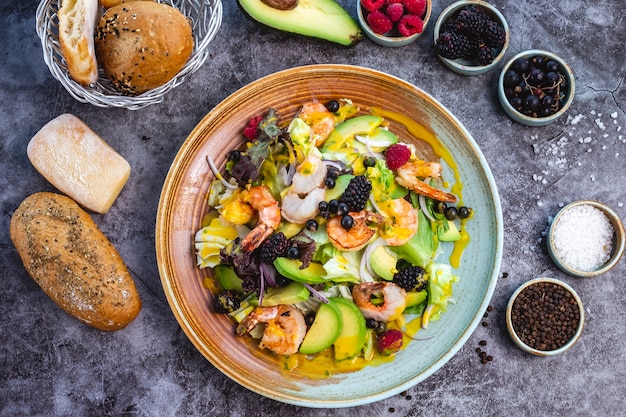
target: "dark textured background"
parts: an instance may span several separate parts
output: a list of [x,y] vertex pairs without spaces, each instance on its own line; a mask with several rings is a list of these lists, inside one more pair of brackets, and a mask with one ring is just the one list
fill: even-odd
[[[224,1],[224,20],[205,65],[184,84],[170,93],[163,103],[137,111],[102,109],[75,101],[48,72],[35,30],[36,0],[17,0],[0,4],[0,138],[0,369],[0,416],[305,416],[501,416],[505,415],[578,416],[623,416],[626,387],[625,262],[610,273],[590,280],[567,277],[556,269],[545,252],[545,232],[551,218],[563,204],[585,197],[605,202],[626,219],[626,185],[626,87],[625,82],[626,4],[621,0],[499,0],[491,2],[505,15],[512,32],[507,58],[522,50],[534,48],[552,50],[570,63],[576,75],[576,98],[566,117],[544,128],[529,128],[510,121],[498,105],[496,93],[497,70],[482,76],[464,77],[445,69],[435,56],[431,45],[435,18],[451,1],[434,1],[432,20],[416,43],[400,49],[383,49],[366,39],[351,49],[260,28],[246,19],[231,0]],[[405,394],[353,409],[318,410],[294,407],[258,396],[221,375],[189,342],[171,313],[161,286],[154,251],[154,225],[161,186],[175,154],[193,128],[211,108],[239,88],[263,76],[290,67],[315,63],[356,64],[387,72],[421,87],[450,109],[470,131],[491,166],[502,199],[505,239],[501,275],[493,299],[487,327],[479,326],[466,345],[437,373]],[[84,326],[58,309],[27,275],[9,238],[8,227],[12,212],[25,197],[34,192],[55,190],[34,169],[26,157],[26,143],[44,124],[65,111],[77,115],[129,161],[134,172],[110,212],[93,218],[122,254],[136,281],[145,305],[139,317],[125,330],[105,334]],[[586,305],[587,321],[582,339],[566,354],[552,358],[533,357],[516,348],[507,336],[503,313],[509,297],[519,284],[536,276],[554,276],[574,286]],[[485,339],[494,362],[482,366],[474,349]],[[356,17],[355,2],[339,1]]]

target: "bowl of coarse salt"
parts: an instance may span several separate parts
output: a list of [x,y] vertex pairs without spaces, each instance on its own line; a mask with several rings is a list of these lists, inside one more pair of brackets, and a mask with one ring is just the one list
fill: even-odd
[[590,277],[602,274],[613,268],[619,261],[624,251],[625,245],[625,235],[623,225],[618,215],[609,207],[599,202],[592,200],[579,200],[565,206],[555,215],[548,232],[548,251],[553,262],[564,272],[570,275],[580,277]]

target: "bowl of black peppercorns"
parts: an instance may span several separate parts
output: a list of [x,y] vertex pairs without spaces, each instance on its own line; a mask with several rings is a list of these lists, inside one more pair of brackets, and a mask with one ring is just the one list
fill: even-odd
[[584,308],[581,300],[577,293],[567,284],[559,280],[551,278],[537,278],[529,281],[518,288],[512,295],[508,303],[506,311],[506,321],[509,334],[516,345],[526,352],[539,356],[552,356],[560,354],[572,347],[578,340],[582,333],[584,325]]
[[509,28],[505,18],[493,5],[481,0],[462,0],[449,5],[439,16],[436,22],[434,30],[435,50],[442,63],[454,72],[464,75],[476,75],[485,73],[493,69],[502,59],[509,44],[510,34]]
[[517,122],[530,126],[544,126],[555,121],[564,114],[573,101],[575,86],[574,76],[570,67],[562,58],[548,51],[534,49],[521,52],[509,60],[504,66],[500,74],[498,88],[498,94],[500,103],[507,115]]

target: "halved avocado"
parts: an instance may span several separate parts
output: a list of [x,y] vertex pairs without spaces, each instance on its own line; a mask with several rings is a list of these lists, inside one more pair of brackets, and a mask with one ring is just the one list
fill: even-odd
[[345,9],[333,0],[299,0],[294,8],[286,10],[281,10],[270,6],[261,0],[237,0],[238,5],[250,19],[269,27],[288,32],[321,39],[347,46],[352,46],[362,39],[362,32],[358,23],[349,15]]
[[334,297],[329,299],[331,305],[336,306],[340,312],[342,317],[342,328],[341,332],[334,342],[334,352],[336,361],[340,361],[354,358],[361,353],[366,341],[367,331],[366,322],[364,317],[359,309],[353,301],[344,298]]

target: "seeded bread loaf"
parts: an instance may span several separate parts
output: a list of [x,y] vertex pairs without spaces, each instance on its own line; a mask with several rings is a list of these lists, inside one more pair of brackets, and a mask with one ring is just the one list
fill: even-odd
[[148,1],[132,1],[111,7],[102,15],[97,26],[95,38],[96,56],[106,75],[121,92],[130,95],[137,95],[163,85],[175,77],[189,59],[193,49],[193,37],[190,22],[179,10],[167,4]]
[[34,167],[54,186],[87,209],[103,214],[107,212],[121,191],[130,174],[130,164],[81,120],[70,114],[62,114],[49,122],[36,133],[30,141],[27,148],[27,154]]
[[133,280],[118,252],[94,222],[92,218],[71,199],[59,194],[43,192],[28,196],[14,212],[10,224],[10,236],[28,273],[52,300],[68,313],[84,323],[99,330],[112,331],[125,327],[138,315],[142,304]]
[[59,26],[59,41],[62,53],[67,65],[70,76],[77,82],[83,85],[90,85],[98,80],[98,67],[94,44],[94,33],[96,24],[98,20],[99,5],[98,0],[63,0],[58,12]]

